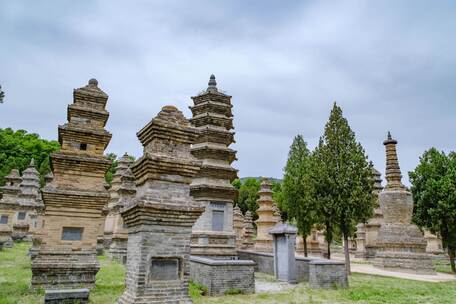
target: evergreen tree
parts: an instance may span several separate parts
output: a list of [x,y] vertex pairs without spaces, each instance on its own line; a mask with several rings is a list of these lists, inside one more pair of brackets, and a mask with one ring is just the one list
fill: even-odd
[[347,273],[350,274],[350,263],[348,247],[348,238],[353,236],[357,223],[366,221],[373,215],[373,190],[372,167],[360,143],[356,141],[355,135],[349,126],[347,120],[343,117],[341,108],[335,102],[325,129],[324,134],[320,139],[319,144],[313,154],[311,178],[313,182],[315,204],[321,223],[325,225],[326,233],[326,239],[328,243],[328,258],[330,258],[330,248],[336,229],[341,232],[344,242],[344,250]]
[[260,188],[260,180],[255,178],[247,178],[242,181],[238,179],[232,182],[233,186],[238,189],[238,194],[235,200],[235,204],[238,205],[242,212],[244,213],[249,210],[252,214],[252,217],[255,221],[258,217],[256,211],[259,207],[256,201],[259,197],[258,192]]
[[283,186],[282,184],[283,194],[283,205],[287,212],[289,217],[294,219],[297,225],[299,234],[303,237],[304,247],[304,253],[307,257],[307,244],[306,239],[316,221],[315,210],[312,198],[312,184],[310,180],[310,172],[311,164],[310,154],[306,143],[301,135],[297,135],[294,139],[289,151],[288,158],[284,171]]
[[431,148],[420,157],[420,162],[413,172],[409,172],[410,181],[412,185],[411,189],[414,201],[414,211],[413,220],[418,226],[426,228],[432,233],[441,237],[443,246],[448,252],[452,271],[456,272],[455,262],[456,248],[456,153],[452,152],[448,156],[434,148]]

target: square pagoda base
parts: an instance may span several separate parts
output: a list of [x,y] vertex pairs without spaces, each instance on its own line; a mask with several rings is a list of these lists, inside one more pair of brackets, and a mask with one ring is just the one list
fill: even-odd
[[99,270],[100,266],[95,254],[95,252],[60,253],[48,252],[41,252],[33,259],[32,266],[32,287],[44,287],[47,289],[72,288],[92,288],[95,284],[95,277]]
[[115,260],[123,264],[126,264],[127,250],[127,243],[129,241],[125,238],[113,238],[111,244],[109,248],[108,255],[111,259]]
[[425,274],[432,275],[436,274],[435,269],[433,265],[432,260],[428,254],[424,253],[404,252],[382,251],[377,251],[376,257],[373,263],[375,267],[390,271],[402,272],[416,274]]

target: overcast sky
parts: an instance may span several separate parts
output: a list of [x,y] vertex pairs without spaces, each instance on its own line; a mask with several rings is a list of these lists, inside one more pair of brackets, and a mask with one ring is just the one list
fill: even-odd
[[238,156],[238,161],[234,163],[241,176],[264,176],[281,177],[290,144],[295,134],[302,134],[311,148],[315,146],[327,120],[334,100],[340,105],[353,130],[377,169],[384,173],[385,154],[382,143],[389,129],[398,142],[399,161],[407,184],[407,172],[414,169],[423,151],[433,146],[445,151],[456,150],[454,119],[456,112],[456,5],[454,1],[171,1],[0,1],[0,83],[6,93],[5,103],[0,105],[0,127],[10,127],[35,132],[48,139],[57,139],[57,125],[66,122],[66,106],[72,102],[72,90],[87,84],[89,78],[97,78],[100,86],[110,97],[107,108],[110,113],[107,129],[114,135],[107,150],[119,155],[128,152],[138,157],[143,152],[135,134],[157,114],[163,105],[174,104],[189,118],[190,97],[205,89],[211,72],[216,75],[219,88],[232,96]]

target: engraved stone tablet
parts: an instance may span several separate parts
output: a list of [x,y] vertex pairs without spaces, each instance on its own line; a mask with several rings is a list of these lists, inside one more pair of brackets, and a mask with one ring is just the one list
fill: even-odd
[[215,231],[223,231],[224,227],[224,211],[214,210],[212,212],[212,230]]
[[8,216],[6,215],[1,215],[0,220],[0,224],[7,224],[8,222]]
[[167,280],[179,280],[179,262],[177,258],[161,258],[159,259],[152,259],[151,263],[150,276],[150,280],[158,281]]
[[78,241],[82,240],[82,238],[83,228],[73,227],[63,227],[62,234],[62,240],[71,241]]

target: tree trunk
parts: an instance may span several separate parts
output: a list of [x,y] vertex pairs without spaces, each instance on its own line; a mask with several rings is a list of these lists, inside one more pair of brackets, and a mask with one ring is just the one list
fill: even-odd
[[307,242],[306,240],[307,236],[305,235],[301,236],[303,237],[304,253],[304,256],[307,257],[308,257],[308,253]]
[[456,250],[448,249],[448,251],[450,259],[450,263],[452,271],[452,272],[456,273],[455,258],[455,254]]
[[347,275],[351,275],[350,258],[349,252],[348,239],[348,235],[347,237],[344,233],[344,248],[345,262],[345,266],[347,274]]
[[331,252],[330,247],[331,243],[329,242],[327,242],[327,259],[330,259],[331,257]]

